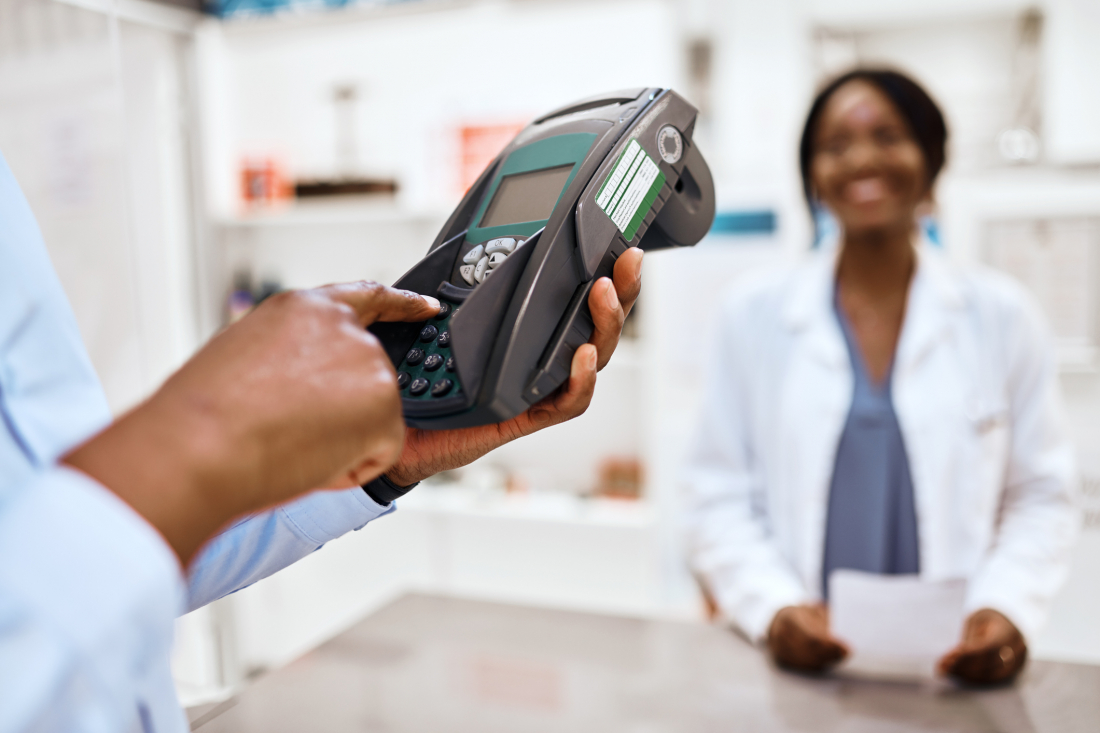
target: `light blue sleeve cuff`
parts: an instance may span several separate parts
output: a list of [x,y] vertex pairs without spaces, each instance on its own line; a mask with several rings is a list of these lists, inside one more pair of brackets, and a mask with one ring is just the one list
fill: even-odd
[[326,543],[351,531],[360,529],[369,522],[396,509],[395,504],[382,506],[373,501],[360,487],[334,491],[317,491],[277,508],[246,517],[217,536],[201,551],[189,569],[188,610],[193,610],[250,585],[288,566],[319,549]]
[[322,544],[337,538],[351,531],[358,530],[374,519],[395,510],[395,503],[385,506],[377,504],[360,486],[348,490],[332,491],[317,491],[280,508],[304,536],[315,542]]

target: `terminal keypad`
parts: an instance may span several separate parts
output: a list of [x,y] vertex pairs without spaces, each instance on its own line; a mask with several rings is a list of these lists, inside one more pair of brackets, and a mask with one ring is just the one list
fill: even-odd
[[[461,394],[455,359],[451,351],[451,333],[449,325],[459,310],[459,304],[440,300],[440,312],[421,325],[415,343],[411,346],[398,367],[398,386],[402,397],[429,400]],[[499,237],[475,245],[462,257],[459,272],[466,286],[475,287],[491,275],[526,240],[514,237]]]
[[460,393],[454,358],[450,350],[451,336],[449,324],[459,310],[458,305],[441,300],[441,308],[439,313],[421,326],[415,345],[411,347],[398,367],[398,386],[402,397],[430,400],[451,396]]
[[459,269],[460,275],[467,285],[474,287],[482,282],[514,252],[525,241],[512,237],[501,237],[478,244],[462,257],[462,264]]

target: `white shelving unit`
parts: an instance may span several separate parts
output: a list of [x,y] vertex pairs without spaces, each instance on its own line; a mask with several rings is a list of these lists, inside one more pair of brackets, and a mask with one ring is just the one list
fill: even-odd
[[220,217],[215,220],[219,228],[230,230],[249,228],[308,226],[403,224],[435,223],[444,221],[451,212],[442,210],[410,210],[400,205],[390,197],[351,196],[342,200],[337,198],[324,201],[309,201],[271,205],[243,211],[237,215]]

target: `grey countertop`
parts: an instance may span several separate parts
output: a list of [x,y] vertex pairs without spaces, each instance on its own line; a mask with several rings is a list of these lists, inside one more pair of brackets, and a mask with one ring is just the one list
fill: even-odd
[[437,733],[542,731],[652,733],[691,731],[827,731],[831,733],[896,733],[926,731],[1025,733],[1094,733],[1100,729],[1100,667],[1032,661],[1014,686],[984,691],[963,690],[949,685],[884,683],[800,676],[776,670],[761,652],[727,630],[707,625],[603,616],[411,594],[378,611],[344,633],[282,669],[261,678],[238,697],[193,717],[193,727],[202,733],[379,732]]

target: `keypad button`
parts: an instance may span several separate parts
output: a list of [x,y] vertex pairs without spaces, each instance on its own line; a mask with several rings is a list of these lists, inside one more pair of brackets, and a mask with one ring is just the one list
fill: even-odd
[[415,366],[419,364],[423,361],[425,355],[424,351],[418,348],[411,348],[406,355],[406,362],[411,366]]
[[495,268],[504,262],[508,255],[502,252],[498,252],[490,255],[487,266],[490,270]]
[[455,366],[455,358],[452,356],[447,359],[445,363],[445,367],[447,372],[454,372],[456,367]]
[[463,258],[463,263],[469,265],[475,265],[485,254],[483,245],[479,244],[467,253]]
[[450,314],[451,310],[451,305],[448,303],[440,301],[440,309],[439,313],[435,316],[435,320],[443,320]]
[[486,256],[480,259],[474,269],[474,280],[478,283],[483,281],[487,269],[488,259],[490,259]]
[[406,372],[398,372],[397,377],[397,382],[399,389],[403,389],[409,384],[411,380],[411,376]]
[[414,396],[419,396],[425,393],[428,389],[429,385],[429,381],[423,377],[415,378],[410,385],[409,390],[410,394]]
[[431,389],[431,393],[433,397],[441,397],[446,395],[450,391],[453,386],[452,380],[444,378],[436,382]]
[[475,270],[475,265],[468,264],[460,267],[460,274],[467,284],[472,286],[476,284],[477,282],[474,276]]
[[428,325],[424,326],[419,335],[420,341],[424,343],[430,343],[438,336],[438,329],[433,325]]
[[449,331],[443,331],[439,336],[437,342],[440,347],[445,348],[449,347],[450,340],[451,336]]
[[437,354],[433,354],[426,357],[424,361],[423,368],[427,371],[434,371],[443,365],[444,362],[443,357]]
[[509,254],[516,248],[516,240],[512,238],[499,238],[490,241],[486,244],[485,253],[489,255],[500,253]]

